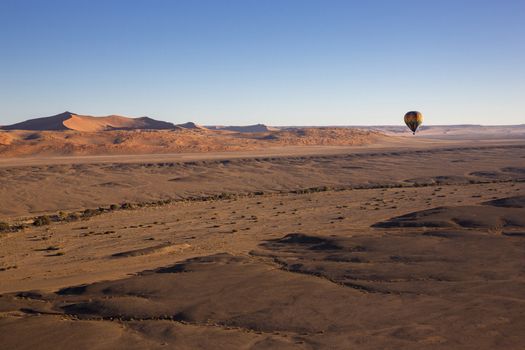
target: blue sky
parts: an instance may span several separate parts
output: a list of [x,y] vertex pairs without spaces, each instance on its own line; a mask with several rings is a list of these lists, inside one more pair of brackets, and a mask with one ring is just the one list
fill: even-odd
[[273,125],[360,125],[401,124],[404,112],[414,109],[422,111],[428,124],[525,124],[525,1],[521,0],[422,0],[346,1],[324,0],[177,0],[44,0],[38,1],[0,0],[0,124],[7,124],[34,117],[51,115],[67,110],[82,114],[144,116],[175,122],[195,121],[202,124],[250,124],[260,122]]

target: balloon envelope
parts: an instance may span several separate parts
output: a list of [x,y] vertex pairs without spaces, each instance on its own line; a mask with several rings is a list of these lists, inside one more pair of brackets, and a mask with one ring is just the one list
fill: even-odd
[[404,119],[405,123],[410,129],[413,133],[414,134],[419,126],[422,124],[423,120],[423,116],[420,112],[416,111],[410,111],[405,114]]

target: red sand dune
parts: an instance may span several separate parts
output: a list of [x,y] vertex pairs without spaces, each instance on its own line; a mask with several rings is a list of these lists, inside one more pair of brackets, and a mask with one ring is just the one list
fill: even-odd
[[48,117],[32,119],[19,123],[2,127],[5,130],[22,130],[45,131],[51,131],[72,130],[86,132],[90,132],[125,129],[171,129],[176,128],[174,124],[167,122],[159,121],[148,117],[132,118],[117,115],[113,115],[102,117],[97,117],[84,115],[80,115],[65,111],[67,112]]
[[155,120],[147,117],[131,118],[115,115],[96,117],[66,112],[50,117],[32,119],[24,122],[2,127],[0,131],[0,156],[10,157],[46,155],[90,155],[168,153],[253,150],[274,146],[340,146],[361,145],[375,143],[388,137],[376,131],[347,128],[292,128],[284,130],[263,128],[263,132],[208,129],[191,122],[176,125],[172,123]]

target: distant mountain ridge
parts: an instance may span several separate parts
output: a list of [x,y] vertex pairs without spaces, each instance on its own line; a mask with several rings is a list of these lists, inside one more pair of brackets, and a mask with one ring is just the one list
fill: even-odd
[[14,124],[0,127],[0,129],[7,130],[22,130],[45,131],[59,131],[70,130],[90,132],[113,130],[151,129],[175,129],[176,125],[172,123],[157,120],[147,117],[132,118],[116,115],[98,117],[85,115],[80,115],[67,111],[56,115],[48,117],[37,118]]

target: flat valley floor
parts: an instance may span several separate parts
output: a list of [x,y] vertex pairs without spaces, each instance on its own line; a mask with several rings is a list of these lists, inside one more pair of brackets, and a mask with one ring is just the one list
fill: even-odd
[[[93,159],[20,160],[0,163],[0,221],[26,224],[24,229],[0,233],[0,349],[503,349],[525,349],[525,142],[457,143],[449,145],[375,149],[344,149],[310,152],[306,148],[295,154],[243,155],[188,159],[148,156],[124,161]],[[32,226],[35,217],[48,214],[52,219],[50,225]]]

